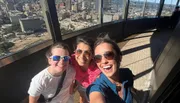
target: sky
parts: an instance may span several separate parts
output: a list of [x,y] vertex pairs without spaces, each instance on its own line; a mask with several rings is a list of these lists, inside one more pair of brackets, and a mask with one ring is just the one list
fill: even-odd
[[[165,0],[164,4],[171,4],[176,5],[177,0]],[[159,0],[147,0],[147,2],[154,2],[159,3],[161,1]],[[136,1],[146,1],[144,0],[133,0]]]
[[165,0],[165,4],[175,4],[176,6],[177,0]]

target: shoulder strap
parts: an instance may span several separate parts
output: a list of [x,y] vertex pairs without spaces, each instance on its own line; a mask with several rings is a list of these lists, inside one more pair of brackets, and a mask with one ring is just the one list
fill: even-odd
[[128,80],[128,86],[132,87],[133,85],[133,81],[134,83],[133,77],[134,77],[131,70],[127,68],[120,68],[119,71],[121,78],[120,77],[120,82],[124,82],[124,81]]
[[64,71],[58,85],[58,87],[54,96],[50,98],[49,98],[45,101],[49,102],[59,93],[62,87],[63,82],[66,74],[66,71]]

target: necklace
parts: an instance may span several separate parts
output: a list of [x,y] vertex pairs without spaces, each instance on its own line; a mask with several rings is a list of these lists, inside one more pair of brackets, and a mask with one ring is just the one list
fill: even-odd
[[116,86],[116,89],[118,92],[121,91],[122,86],[121,88],[121,86]]
[[123,98],[123,93],[122,84],[118,83],[114,83],[116,84],[116,90],[120,98]]
[[116,85],[116,89],[118,92],[121,91],[122,86],[123,85],[117,82],[114,84]]

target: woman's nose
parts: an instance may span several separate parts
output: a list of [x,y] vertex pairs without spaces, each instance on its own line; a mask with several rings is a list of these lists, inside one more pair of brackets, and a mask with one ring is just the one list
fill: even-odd
[[84,59],[85,59],[85,56],[83,52],[79,55],[79,58]]
[[108,63],[108,60],[103,56],[102,55],[101,63],[105,63],[104,64]]

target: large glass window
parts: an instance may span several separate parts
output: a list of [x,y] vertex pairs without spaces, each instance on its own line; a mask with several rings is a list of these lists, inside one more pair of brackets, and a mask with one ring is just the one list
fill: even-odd
[[27,48],[33,45],[44,41],[50,39],[52,39],[50,35],[48,33],[45,25],[44,18],[42,15],[42,11],[41,7],[40,2],[39,0],[34,0],[30,1],[26,0],[1,0],[0,3],[0,58],[4,57],[5,56]]
[[165,0],[163,8],[161,15],[162,16],[171,16],[175,8],[177,1],[178,0]]
[[144,10],[144,16],[147,17],[155,17],[157,13],[159,6],[160,0],[147,0],[146,4],[145,5],[145,10],[144,8],[145,12]]
[[142,18],[143,16],[143,7],[145,2],[143,1],[145,0],[130,0],[129,8],[128,13],[128,18],[130,19],[133,18],[131,19]]
[[62,35],[78,30],[86,28],[99,24],[99,15],[98,8],[99,6],[98,1],[100,0],[56,0],[56,8],[57,10],[58,20],[60,24],[61,33]]
[[123,1],[125,0],[104,0],[103,3],[103,22],[109,22],[117,20],[119,20],[123,19],[124,7],[124,2]]

